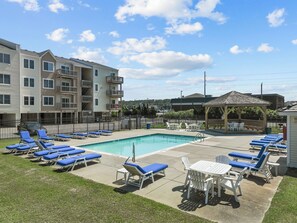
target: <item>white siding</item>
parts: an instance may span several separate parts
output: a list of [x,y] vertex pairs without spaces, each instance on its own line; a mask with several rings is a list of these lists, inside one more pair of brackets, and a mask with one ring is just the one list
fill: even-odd
[[[30,51],[29,53],[23,52],[22,52],[20,56],[20,85],[21,89],[20,92],[20,112],[23,113],[39,113],[41,110],[41,90],[40,61],[38,55],[34,56]],[[34,96],[34,105],[24,105],[24,96]],[[25,76],[27,78],[33,78],[34,80],[34,87],[25,87],[24,84],[24,80]],[[24,66],[24,59],[34,60],[34,69],[26,68]]]
[[297,167],[297,128],[297,115],[295,116],[288,116],[288,141],[287,145],[288,147],[288,166],[291,167]]
[[0,46],[0,52],[2,53],[9,54],[10,56],[10,64],[2,63],[0,63],[0,73],[7,74],[11,75],[10,76],[10,85],[0,85],[0,94],[6,94],[10,95],[10,105],[0,105],[0,113],[15,114],[16,114],[16,118],[20,118],[20,99],[19,97],[20,93],[20,89],[19,68],[19,50],[13,50],[1,45]]

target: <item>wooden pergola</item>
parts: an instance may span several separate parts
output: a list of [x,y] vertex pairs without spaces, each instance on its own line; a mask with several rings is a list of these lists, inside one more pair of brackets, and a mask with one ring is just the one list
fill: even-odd
[[[260,130],[264,131],[267,124],[267,118],[266,113],[267,107],[271,103],[251,96],[234,91],[230,92],[204,104],[205,110],[205,128],[209,130],[209,119],[208,117],[210,109],[215,107],[219,108],[223,115],[221,119],[216,119],[218,123],[223,123],[223,128],[226,133],[228,132],[228,115],[231,111],[232,107],[236,109],[238,116],[238,122],[242,121],[241,118],[242,108],[247,107],[259,107],[263,115],[263,120],[261,121],[258,120],[250,121],[248,126],[252,129],[254,128]],[[249,120],[244,120],[247,121]]]

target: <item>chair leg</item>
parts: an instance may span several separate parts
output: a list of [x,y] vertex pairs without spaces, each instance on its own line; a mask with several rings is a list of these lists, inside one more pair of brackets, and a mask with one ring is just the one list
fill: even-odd
[[209,203],[208,202],[208,198],[209,190],[208,190],[206,191],[205,192],[205,204]]
[[238,187],[240,194],[241,195],[242,195],[242,191],[240,186],[238,186]]
[[189,183],[187,191],[187,198],[188,200],[190,196],[190,192],[191,188]]
[[189,176],[187,171],[186,179],[185,180],[184,187],[186,187],[189,181]]
[[143,185],[144,177],[141,177],[141,178],[140,188],[138,189],[141,189]]
[[236,202],[239,202],[236,192],[235,188],[233,191]]

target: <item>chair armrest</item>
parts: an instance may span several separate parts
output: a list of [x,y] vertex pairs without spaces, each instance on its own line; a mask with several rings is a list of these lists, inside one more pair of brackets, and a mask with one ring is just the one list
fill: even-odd
[[230,174],[237,176],[239,175],[239,173],[235,171],[230,170],[228,173],[228,177]]
[[205,182],[212,181],[213,181],[213,178],[207,178],[205,181]]
[[148,175],[153,174],[153,171],[150,171],[146,173],[143,175]]

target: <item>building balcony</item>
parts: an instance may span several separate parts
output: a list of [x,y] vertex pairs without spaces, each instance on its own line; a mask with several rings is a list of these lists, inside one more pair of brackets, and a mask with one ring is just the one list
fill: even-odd
[[78,77],[78,73],[76,71],[61,69],[57,69],[56,71],[56,75],[57,73],[60,77],[67,78],[76,78]]
[[92,96],[86,95],[82,95],[82,103],[88,103],[92,102],[93,99]]
[[116,76],[110,75],[112,76],[106,76],[106,79],[107,83],[112,84],[123,84],[124,80],[124,78],[122,77]]
[[77,93],[77,87],[71,86],[58,86],[57,88],[60,92],[65,93]]
[[82,87],[85,88],[92,88],[93,83],[91,82],[93,81],[87,80],[82,80]]
[[60,109],[77,109],[77,104],[75,103],[59,103],[58,106]]
[[107,90],[106,92],[107,96],[118,98],[123,97],[124,93],[122,90]]
[[121,105],[119,104],[106,104],[106,109],[109,110],[117,110],[121,109]]

